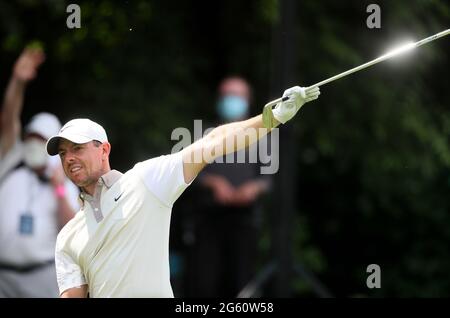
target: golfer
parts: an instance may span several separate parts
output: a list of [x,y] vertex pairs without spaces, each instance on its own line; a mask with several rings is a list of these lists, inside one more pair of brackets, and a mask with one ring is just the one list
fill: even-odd
[[[263,115],[217,127],[209,134],[177,153],[159,157],[138,163],[124,174],[110,168],[109,159],[111,147],[103,127],[88,119],[74,119],[65,124],[56,136],[51,137],[47,143],[48,155],[59,155],[67,177],[81,189],[80,199],[81,211],[58,233],[55,255],[57,280],[61,297],[173,297],[169,273],[169,230],[172,205],[210,160],[208,154],[215,158],[241,149],[255,142],[273,128],[291,119],[304,103],[317,99],[320,93],[318,88],[307,89],[297,86],[283,92],[283,100],[272,111],[269,128],[263,130]],[[251,129],[258,131],[247,143],[224,147],[227,141],[234,140]]]

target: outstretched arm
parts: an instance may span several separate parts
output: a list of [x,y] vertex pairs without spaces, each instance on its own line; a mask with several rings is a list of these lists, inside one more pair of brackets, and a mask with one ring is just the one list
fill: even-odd
[[41,49],[36,48],[32,49],[27,47],[22,53],[14,65],[13,73],[6,89],[2,107],[0,111],[0,148],[3,155],[9,151],[20,134],[21,132],[21,126],[20,117],[22,110],[26,85],[28,82],[36,77],[37,69],[43,62],[45,58],[44,54]]
[[213,162],[215,158],[234,152],[238,151],[252,144],[268,133],[273,127],[268,129],[263,126],[262,115],[259,115],[247,120],[226,124],[213,129],[210,133],[183,150],[183,167],[185,182],[190,183],[207,164]]
[[183,169],[185,182],[190,183],[207,164],[212,162],[219,157],[234,152],[238,151],[254,143],[280,124],[285,123],[289,120],[294,117],[303,104],[312,100],[317,99],[320,93],[318,87],[308,91],[300,87],[294,87],[284,92],[283,97],[290,97],[286,101],[279,103],[273,111],[273,118],[271,126],[266,128],[263,123],[263,116],[259,115],[243,121],[226,124],[213,129],[209,134],[183,150]]

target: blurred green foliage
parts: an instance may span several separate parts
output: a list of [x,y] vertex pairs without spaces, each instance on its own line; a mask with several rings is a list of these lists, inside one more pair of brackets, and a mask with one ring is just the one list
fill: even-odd
[[[293,222],[294,230],[295,260],[304,262],[338,296],[372,297],[377,296],[415,297],[450,296],[450,278],[446,271],[449,267],[450,223],[448,192],[450,185],[448,58],[448,39],[442,39],[408,54],[323,87],[321,99],[304,107],[292,123],[299,148],[296,197],[299,213]],[[37,80],[30,85],[23,117],[25,121],[38,110],[54,111],[64,121],[76,117],[89,117],[105,125],[113,144],[112,165],[121,170],[129,169],[136,161],[169,152],[175,141],[170,140],[171,131],[177,127],[193,128],[193,119],[213,120],[215,91],[218,81],[227,74],[241,74],[249,79],[254,88],[253,113],[258,113],[265,102],[276,97],[269,94],[273,28],[280,23],[280,0],[225,1],[78,1],[82,14],[81,29],[70,30],[65,26],[69,1],[0,1],[1,83],[5,88],[14,61],[24,46],[36,38],[46,49],[47,58]],[[326,1],[304,0],[297,4],[295,37],[298,42],[298,84],[309,85],[381,55],[392,44],[410,38],[420,39],[449,27],[449,6],[445,0],[377,1],[382,10],[382,29],[369,31],[365,23],[368,15],[365,10],[370,1]],[[366,267],[374,262],[382,268],[382,289],[369,291],[366,286]],[[311,289],[300,278],[292,282],[298,296],[311,295]],[[262,238],[262,252],[268,249],[268,230]]]
[[[299,145],[303,150],[298,160],[300,173],[298,194],[300,213],[308,215],[311,247],[318,245],[327,265],[322,278],[334,289],[345,295],[416,297],[448,296],[450,292],[446,270],[450,264],[446,249],[450,241],[449,214],[449,160],[450,151],[448,139],[449,103],[448,84],[448,52],[444,48],[449,39],[443,39],[398,58],[323,87],[321,97],[315,104],[306,105],[301,115],[301,122],[295,123]],[[380,55],[388,48],[412,38],[418,40],[448,28],[448,6],[444,1],[377,1],[382,10],[382,30],[368,30],[365,25],[365,6],[356,1],[351,4],[331,3],[325,7],[316,2],[304,1],[305,6],[298,12],[302,43],[309,43],[302,53],[299,74],[307,74],[308,84],[341,72]],[[380,264],[382,271],[382,289],[370,290],[365,286],[366,266],[373,263]],[[303,69],[309,64],[314,64],[311,68]]]

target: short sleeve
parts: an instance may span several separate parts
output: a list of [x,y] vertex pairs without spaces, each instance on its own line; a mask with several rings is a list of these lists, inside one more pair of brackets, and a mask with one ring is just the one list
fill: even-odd
[[69,289],[81,286],[87,284],[86,280],[82,271],[80,267],[67,252],[62,249],[58,247],[58,241],[55,253],[55,260],[57,279],[60,294]]
[[192,182],[188,184],[184,181],[183,164],[182,153],[180,152],[174,154],[157,157],[136,164],[134,168],[142,179],[147,188],[167,206],[171,207],[183,192]]

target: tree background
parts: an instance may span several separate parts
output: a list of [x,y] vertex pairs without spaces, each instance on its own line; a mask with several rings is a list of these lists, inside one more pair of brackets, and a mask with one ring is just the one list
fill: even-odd
[[[405,55],[322,87],[319,100],[304,107],[290,124],[298,149],[295,159],[296,203],[298,210],[292,222],[294,259],[305,264],[337,297],[433,297],[450,295],[449,255],[450,237],[449,191],[450,183],[449,115],[448,38],[444,38]],[[47,57],[37,79],[29,85],[22,119],[24,123],[37,111],[52,111],[64,122],[75,117],[89,117],[105,126],[113,145],[112,166],[123,171],[132,167],[135,162],[170,151],[175,142],[169,138],[175,127],[193,128],[193,119],[211,120],[214,116],[217,82],[227,74],[241,74],[253,84],[252,114],[258,114],[266,102],[280,96],[282,92],[270,92],[274,60],[274,30],[283,20],[279,10],[284,0],[214,1],[77,1],[81,8],[81,29],[68,29],[66,7],[71,1],[55,0],[0,0],[0,85],[5,88],[15,60],[25,45],[36,40],[43,44]],[[294,35],[299,50],[295,66],[299,79],[285,86],[309,85],[381,55],[391,46],[406,39],[418,40],[447,28],[450,15],[448,2],[443,0],[377,1],[381,9],[381,29],[369,29],[366,25],[368,1],[325,1],[303,0],[296,3]],[[271,195],[266,200],[266,230],[261,238],[261,266],[270,256],[270,225],[268,219],[278,212],[272,208],[277,198]],[[374,262],[382,268],[382,288],[370,290],[366,286],[366,267]],[[305,297],[314,295],[310,286],[298,277],[292,280],[293,296]],[[189,188],[174,208],[173,218],[183,214],[183,201],[189,198]]]

